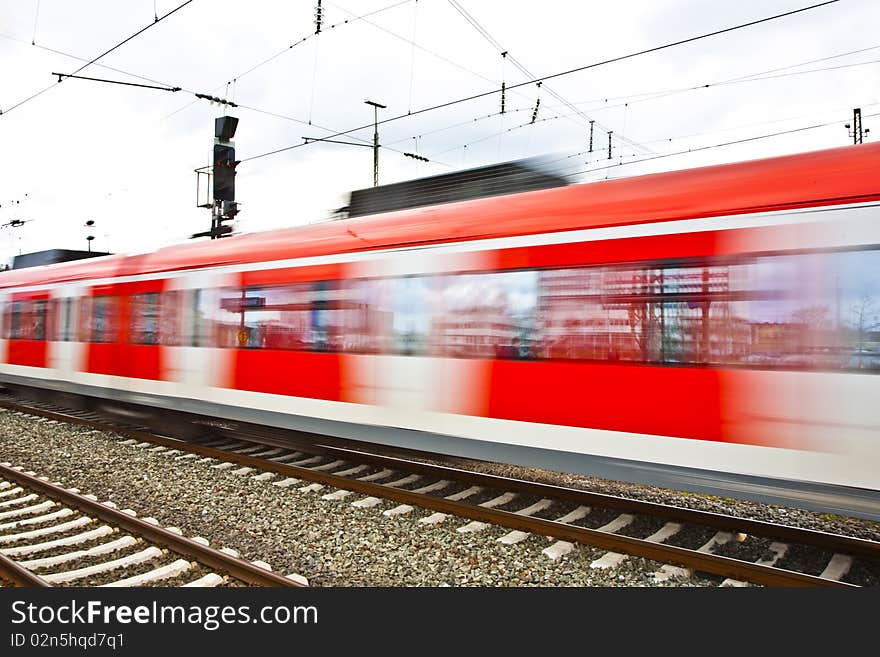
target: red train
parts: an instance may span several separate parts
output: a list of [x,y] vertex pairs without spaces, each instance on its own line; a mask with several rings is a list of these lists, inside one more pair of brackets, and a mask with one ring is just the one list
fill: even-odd
[[880,518],[880,182],[880,145],[862,145],[783,157],[422,207],[208,242],[184,244],[141,255],[119,255],[0,273],[2,324],[0,381],[17,385],[327,433],[338,436],[645,482],[777,501]]

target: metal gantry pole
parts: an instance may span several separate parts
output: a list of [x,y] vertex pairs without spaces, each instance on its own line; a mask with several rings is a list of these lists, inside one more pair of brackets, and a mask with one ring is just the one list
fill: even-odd
[[373,175],[374,183],[374,187],[378,185],[378,169],[379,165],[378,160],[378,149],[379,147],[377,121],[377,107],[374,106],[374,125],[373,148],[373,155],[374,171]]
[[366,104],[373,106],[374,110],[374,125],[373,148],[373,165],[374,173],[373,177],[374,181],[374,187],[378,186],[378,151],[379,147],[378,130],[378,117],[377,113],[379,108],[386,108],[386,106],[377,102],[369,100],[365,100]]

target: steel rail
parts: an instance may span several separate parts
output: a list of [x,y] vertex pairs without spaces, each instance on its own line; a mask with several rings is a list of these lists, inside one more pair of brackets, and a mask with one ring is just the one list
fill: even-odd
[[0,574],[18,586],[29,587],[50,587],[51,585],[46,580],[18,564],[18,563],[2,554],[0,554]]
[[[73,421],[151,443],[290,477],[300,479],[479,521],[579,543],[612,551],[674,564],[721,576],[771,586],[854,587],[848,583],[717,555],[572,525],[467,503],[382,485],[226,451],[130,429],[121,429],[108,424],[73,417]],[[35,408],[26,412],[62,421],[71,421],[71,416]],[[503,488],[508,480],[499,477],[497,485]],[[8,402],[0,402],[0,406],[10,407]]]
[[[374,454],[355,448],[339,445],[358,443],[321,435],[286,429],[282,430],[284,437],[278,438],[267,434],[266,427],[249,423],[235,422],[240,426],[246,426],[254,435],[238,431],[229,437],[244,441],[332,456],[445,479],[450,478],[467,483],[556,499],[580,505],[603,507],[636,514],[661,517],[718,529],[745,533],[786,542],[813,546],[863,557],[880,560],[880,542],[872,540],[712,512],[621,497],[534,481],[510,478],[406,458]],[[78,423],[105,430],[112,425],[110,421],[102,422],[67,414],[0,400],[0,407],[21,410],[63,421]],[[400,448],[405,452],[417,454],[417,458],[441,458],[448,456]],[[151,433],[143,433],[138,435],[142,440],[161,438]],[[133,430],[113,427],[113,431],[120,433]],[[340,444],[326,444],[335,441]]]
[[379,456],[339,447],[326,447],[326,453],[341,458],[347,454],[352,459],[392,467],[396,464],[399,469],[427,474],[441,478],[453,478],[475,484],[557,499],[587,506],[595,506],[644,515],[657,516],[718,529],[745,533],[792,543],[798,543],[880,560],[880,542],[855,537],[786,525],[779,525],[765,521],[726,515],[720,513],[639,500],[520,479],[510,479],[495,475],[389,456]]
[[301,587],[303,584],[253,564],[243,559],[237,558],[178,534],[87,498],[11,467],[0,464],[0,476],[77,509],[111,524],[116,525],[180,554],[192,558],[200,563],[225,572],[251,585],[282,587]]

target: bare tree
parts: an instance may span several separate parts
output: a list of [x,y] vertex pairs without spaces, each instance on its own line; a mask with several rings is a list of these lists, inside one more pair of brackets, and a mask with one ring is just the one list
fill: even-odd
[[872,298],[868,293],[865,293],[858,302],[852,305],[850,309],[856,339],[858,358],[858,367],[862,369],[863,357],[868,337],[870,332],[880,330],[880,315]]

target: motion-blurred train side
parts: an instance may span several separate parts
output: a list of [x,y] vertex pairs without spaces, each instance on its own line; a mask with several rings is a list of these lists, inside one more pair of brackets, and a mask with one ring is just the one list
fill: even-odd
[[413,208],[215,241],[184,244],[141,255],[119,255],[0,273],[0,382],[329,434],[335,436],[722,494],[780,501],[880,519],[880,145],[861,145],[782,157]]

